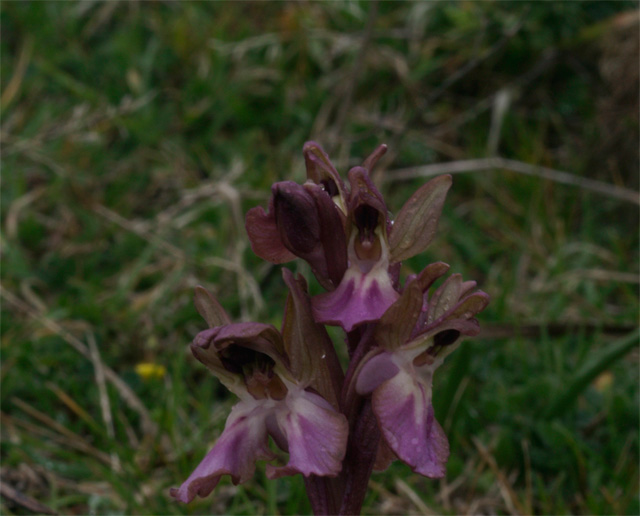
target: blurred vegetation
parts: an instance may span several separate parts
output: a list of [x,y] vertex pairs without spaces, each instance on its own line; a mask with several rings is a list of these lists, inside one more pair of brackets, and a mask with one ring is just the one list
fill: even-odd
[[[235,317],[279,324],[285,292],[278,269],[252,256],[243,227],[244,211],[267,200],[272,181],[304,178],[301,145],[310,138],[321,142],[344,172],[384,141],[391,149],[376,174],[393,212],[427,179],[393,180],[395,169],[492,156],[534,164],[633,190],[638,188],[638,15],[636,2],[195,2],[4,2],[1,7],[2,279],[2,483],[62,514],[282,514],[310,512],[301,477],[267,482],[260,467],[253,481],[237,488],[225,479],[211,497],[183,506],[168,498],[168,487],[180,484],[216,440],[233,400],[189,353],[187,345],[203,325],[191,302],[192,286],[203,283]],[[460,347],[436,378],[434,402],[452,447],[446,480],[420,478],[399,462],[374,477],[364,513],[638,514],[639,395],[638,376],[638,268],[638,205],[602,193],[498,169],[456,174],[434,244],[424,256],[409,260],[408,271],[440,259],[491,294],[493,302],[481,318],[484,334]],[[30,513],[3,487],[2,514]]]

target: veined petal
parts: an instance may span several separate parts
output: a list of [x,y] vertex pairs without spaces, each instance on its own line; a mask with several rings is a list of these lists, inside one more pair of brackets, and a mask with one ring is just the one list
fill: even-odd
[[276,264],[285,263],[292,260],[296,257],[292,252],[287,249],[281,239],[279,231],[276,222],[272,195],[269,205],[268,213],[260,206],[250,209],[247,213],[245,219],[245,226],[253,252],[258,256],[263,259]]
[[439,478],[444,476],[446,472],[445,464],[449,455],[449,445],[442,429],[435,419],[431,402],[431,393],[430,382],[420,383],[406,371],[402,371],[384,383],[374,391],[372,398],[373,409],[378,419],[383,436],[389,446],[399,458],[409,465],[415,472],[431,478]]
[[241,402],[233,407],[222,434],[211,450],[184,483],[178,488],[172,488],[170,492],[172,496],[182,502],[187,503],[194,499],[196,495],[206,498],[217,485],[222,475],[230,475],[235,485],[245,482],[252,477],[255,470],[255,461],[262,459],[271,459],[276,456],[269,449],[267,445],[267,428],[264,420],[270,411],[269,404],[254,402]]
[[199,313],[205,320],[211,329],[212,328],[232,323],[229,316],[213,295],[203,287],[198,284],[195,288],[194,303],[196,308]]
[[314,183],[322,186],[342,212],[346,214],[346,204],[347,194],[344,182],[331,162],[328,156],[319,144],[313,141],[307,141],[303,147],[303,151],[307,172],[307,178]]
[[425,250],[433,239],[443,207],[446,195],[452,183],[451,175],[445,175],[434,178],[414,193],[401,209],[396,218],[390,236],[391,261],[403,261]]
[[391,305],[398,299],[399,295],[393,288],[390,277],[385,269],[378,267],[366,273],[361,272],[355,268],[348,269],[340,284],[336,290],[315,296],[312,300],[314,317],[318,323],[341,325],[346,331],[351,331],[355,326],[361,323],[378,320]]
[[392,378],[400,372],[400,368],[393,360],[393,353],[389,352],[382,352],[368,359],[365,358],[366,361],[358,373],[356,384],[356,389],[359,394],[364,395],[369,394],[383,383]]
[[327,400],[337,409],[339,405],[339,397],[344,377],[340,363],[332,342],[324,326],[314,321],[310,300],[308,296],[306,282],[302,276],[295,278],[289,269],[283,268],[283,278],[290,290],[285,309],[285,315],[283,319],[282,332],[285,350],[289,358],[292,375],[306,388],[310,387]]
[[376,164],[383,155],[387,152],[388,148],[386,144],[381,144],[363,161],[362,167],[366,169],[371,172]]
[[348,434],[348,423],[345,416],[337,411],[323,398],[313,393],[301,390],[295,394],[291,394],[287,399],[286,410],[279,410],[276,419],[279,428],[286,438],[289,454],[289,463],[282,467],[274,467],[267,464],[267,476],[271,479],[298,473],[304,475],[335,476],[341,471],[343,458],[345,454]]

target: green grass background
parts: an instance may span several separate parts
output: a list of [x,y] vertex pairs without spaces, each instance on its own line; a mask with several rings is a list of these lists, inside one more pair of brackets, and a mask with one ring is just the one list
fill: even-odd
[[[638,190],[638,17],[635,2],[345,2],[6,2],[1,2],[2,284],[2,482],[62,514],[289,514],[310,512],[301,477],[266,482],[262,465],[251,482],[237,488],[225,479],[211,497],[183,506],[170,499],[167,488],[180,484],[214,443],[234,400],[188,352],[188,342],[205,326],[192,305],[192,287],[205,284],[235,318],[279,324],[286,292],[278,269],[252,255],[242,223],[245,211],[268,200],[271,182],[304,179],[301,145],[311,137],[323,144],[343,173],[383,141],[391,148],[375,176],[393,213],[425,179],[393,180],[394,169],[496,155],[631,189]],[[492,303],[480,317],[484,334],[463,344],[436,376],[433,403],[452,444],[447,477],[437,482],[415,475],[402,463],[374,475],[364,514],[638,514],[638,313],[638,204],[551,180],[494,169],[455,175],[436,238],[427,252],[405,264],[407,274],[440,259],[491,294]],[[165,375],[144,377],[135,370],[143,362],[165,367]],[[4,496],[2,514],[28,514],[29,510]],[[129,395],[111,381],[115,376],[128,386],[144,406],[132,409]],[[303,263],[287,265],[308,275]]]

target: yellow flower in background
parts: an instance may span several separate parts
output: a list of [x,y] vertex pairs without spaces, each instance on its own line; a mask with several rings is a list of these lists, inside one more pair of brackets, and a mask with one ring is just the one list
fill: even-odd
[[142,362],[135,365],[135,370],[138,375],[145,380],[152,379],[159,379],[164,377],[166,373],[166,369],[164,365],[148,362]]

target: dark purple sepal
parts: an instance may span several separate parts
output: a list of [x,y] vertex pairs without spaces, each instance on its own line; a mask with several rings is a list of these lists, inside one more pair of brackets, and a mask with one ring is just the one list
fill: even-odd
[[208,329],[197,334],[190,347],[194,356],[202,363],[232,392],[242,398],[247,392],[246,378],[243,370],[244,366],[252,363],[270,363],[281,372],[288,371],[289,365],[280,333],[273,326],[259,323],[236,323]]
[[388,148],[386,144],[381,144],[363,161],[362,167],[366,169],[371,172],[381,157],[387,152]]
[[[351,218],[351,223],[356,225],[361,232],[364,229],[359,220],[359,211],[366,209],[372,212],[377,212],[379,218],[371,222],[367,221],[363,221],[369,226],[374,226],[382,225],[386,230],[388,216],[387,209],[383,198],[381,194],[370,178],[367,169],[363,167],[353,167],[348,174],[351,190],[349,198],[348,211]],[[362,216],[370,219],[369,213]]]
[[245,219],[245,226],[253,252],[262,259],[276,264],[285,263],[295,259],[295,255],[287,249],[281,239],[276,222],[272,196],[269,202],[269,207],[267,213],[262,206],[254,207],[247,212]]
[[[322,246],[324,263],[321,271],[326,271],[327,279],[331,282],[330,289],[334,289],[340,282],[347,268],[347,242],[345,230],[346,222],[346,217],[326,193],[315,185],[308,184],[304,186],[313,197],[316,203],[320,228],[320,239]],[[327,281],[318,280],[324,285]]]
[[316,184],[321,186],[341,209],[345,211],[347,194],[344,182],[330,160],[326,153],[319,144],[313,141],[307,141],[303,147],[303,152],[307,173],[307,178]]

